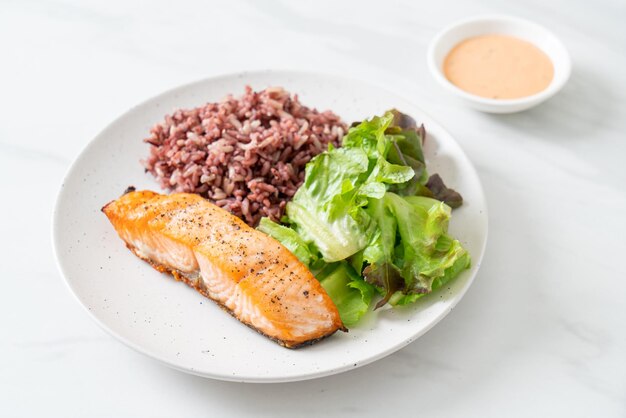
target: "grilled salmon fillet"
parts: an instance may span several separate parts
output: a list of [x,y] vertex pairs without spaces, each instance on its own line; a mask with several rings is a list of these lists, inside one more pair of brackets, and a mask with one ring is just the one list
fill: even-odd
[[240,321],[284,346],[292,348],[311,343],[331,335],[339,329],[345,330],[335,305],[307,267],[279,242],[249,226],[237,217],[194,194],[179,193],[164,195],[149,191],[132,191],[107,204],[102,209],[119,235],[131,251],[161,272],[168,272],[216,302]]

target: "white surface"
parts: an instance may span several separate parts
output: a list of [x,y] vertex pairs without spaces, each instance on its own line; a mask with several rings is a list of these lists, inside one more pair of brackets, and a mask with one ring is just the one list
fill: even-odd
[[[302,380],[334,374],[364,365],[398,350],[422,335],[451,311],[468,289],[480,265],[487,237],[487,213],[483,191],[474,168],[452,137],[440,126],[403,98],[376,87],[346,78],[291,71],[265,71],[210,78],[168,91],[134,108],[105,128],[78,158],[63,183],[54,218],[54,242],[60,266],[70,287],[87,310],[105,329],[132,347],[180,370],[202,376],[242,382],[274,382]],[[149,147],[142,141],[153,124],[163,119],[163,112],[178,108],[190,108],[221,99],[230,93],[243,94],[246,84],[257,90],[279,85],[299,95],[302,103],[322,110],[330,108],[349,123],[379,114],[394,107],[424,123],[428,132],[424,152],[430,173],[439,173],[449,186],[463,192],[464,206],[454,211],[449,232],[462,243],[472,256],[472,267],[438,291],[403,309],[382,309],[368,315],[347,333],[340,332],[317,344],[297,350],[287,350],[238,322],[215,304],[175,280],[169,280],[129,252],[99,208],[120,195],[128,186],[160,191],[158,184],[150,174],[146,174],[138,161],[146,157]]]
[[[0,170],[4,200],[0,208],[0,236],[4,283],[0,298],[0,416],[220,416],[323,416],[389,417],[412,413],[430,417],[557,417],[623,417],[626,413],[626,279],[625,254],[626,214],[626,55],[626,7],[622,1],[523,1],[506,3],[490,0],[482,2],[388,2],[384,5],[329,1],[277,3],[245,2],[196,3],[30,2],[3,2],[0,6],[0,115]],[[339,73],[376,82],[408,96],[451,132],[477,167],[489,202],[490,238],[479,276],[456,309],[422,338],[391,356],[351,372],[307,382],[270,385],[239,384],[211,381],[174,371],[125,347],[95,325],[67,290],[54,265],[50,239],[51,212],[63,174],[85,144],[109,122],[140,101],[170,87],[215,74],[264,67],[296,68]],[[504,13],[529,18],[549,28],[566,44],[572,56],[574,72],[566,87],[551,100],[527,112],[505,116],[485,115],[458,105],[430,78],[425,58],[427,44],[440,28],[463,17],[485,13]]]
[[[428,48],[428,64],[431,74],[440,85],[459,98],[468,106],[481,111],[499,114],[519,112],[534,107],[550,98],[560,91],[568,80],[571,74],[571,59],[567,50],[563,44],[555,35],[545,28],[529,20],[503,15],[489,15],[466,18],[451,24],[435,35]],[[449,81],[443,73],[443,63],[450,50],[466,39],[478,36],[496,34],[512,36],[531,43],[540,49],[550,58],[554,68],[553,78],[549,85],[541,92],[525,97],[514,99],[494,99],[482,97],[466,92]]]

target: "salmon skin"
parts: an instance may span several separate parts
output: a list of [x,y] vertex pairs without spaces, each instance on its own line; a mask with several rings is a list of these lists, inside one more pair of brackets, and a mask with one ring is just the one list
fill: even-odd
[[282,345],[291,348],[313,343],[332,334],[338,330],[346,330],[342,323],[336,306],[306,266],[279,242],[249,226],[237,217],[195,194],[179,193],[163,195],[150,191],[135,191],[131,188],[128,193],[101,208],[119,235],[133,253],[161,272],[166,272],[183,281],[217,303],[240,321]]

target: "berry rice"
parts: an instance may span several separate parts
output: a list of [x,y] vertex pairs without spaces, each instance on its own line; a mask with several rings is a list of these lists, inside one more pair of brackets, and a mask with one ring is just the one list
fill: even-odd
[[163,188],[179,192],[198,193],[214,203],[240,217],[250,225],[256,226],[263,215],[277,222],[284,212],[285,207],[303,181],[305,165],[316,155],[326,150],[329,144],[338,146],[347,128],[337,115],[330,111],[319,112],[300,103],[297,95],[292,95],[280,87],[271,87],[257,93],[247,86],[244,95],[238,98],[229,95],[219,103],[210,103],[194,109],[177,110],[151,129],[150,137],[144,140],[150,144],[150,155],[143,163],[147,171],[154,175]]

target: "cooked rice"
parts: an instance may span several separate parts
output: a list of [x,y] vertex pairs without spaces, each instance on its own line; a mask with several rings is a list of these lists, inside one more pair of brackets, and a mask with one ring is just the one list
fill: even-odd
[[240,217],[254,227],[263,215],[277,221],[282,216],[286,204],[293,196],[304,179],[304,167],[311,158],[327,149],[329,142],[337,147],[347,128],[339,117],[330,111],[320,112],[302,105],[296,95],[292,96],[281,87],[272,87],[255,93],[247,86],[244,95],[238,99],[230,95],[218,103],[211,103],[189,110],[177,110],[151,129],[151,136],[144,141],[151,144],[149,158],[143,162],[146,170],[153,174],[164,188],[176,191],[197,193]]

